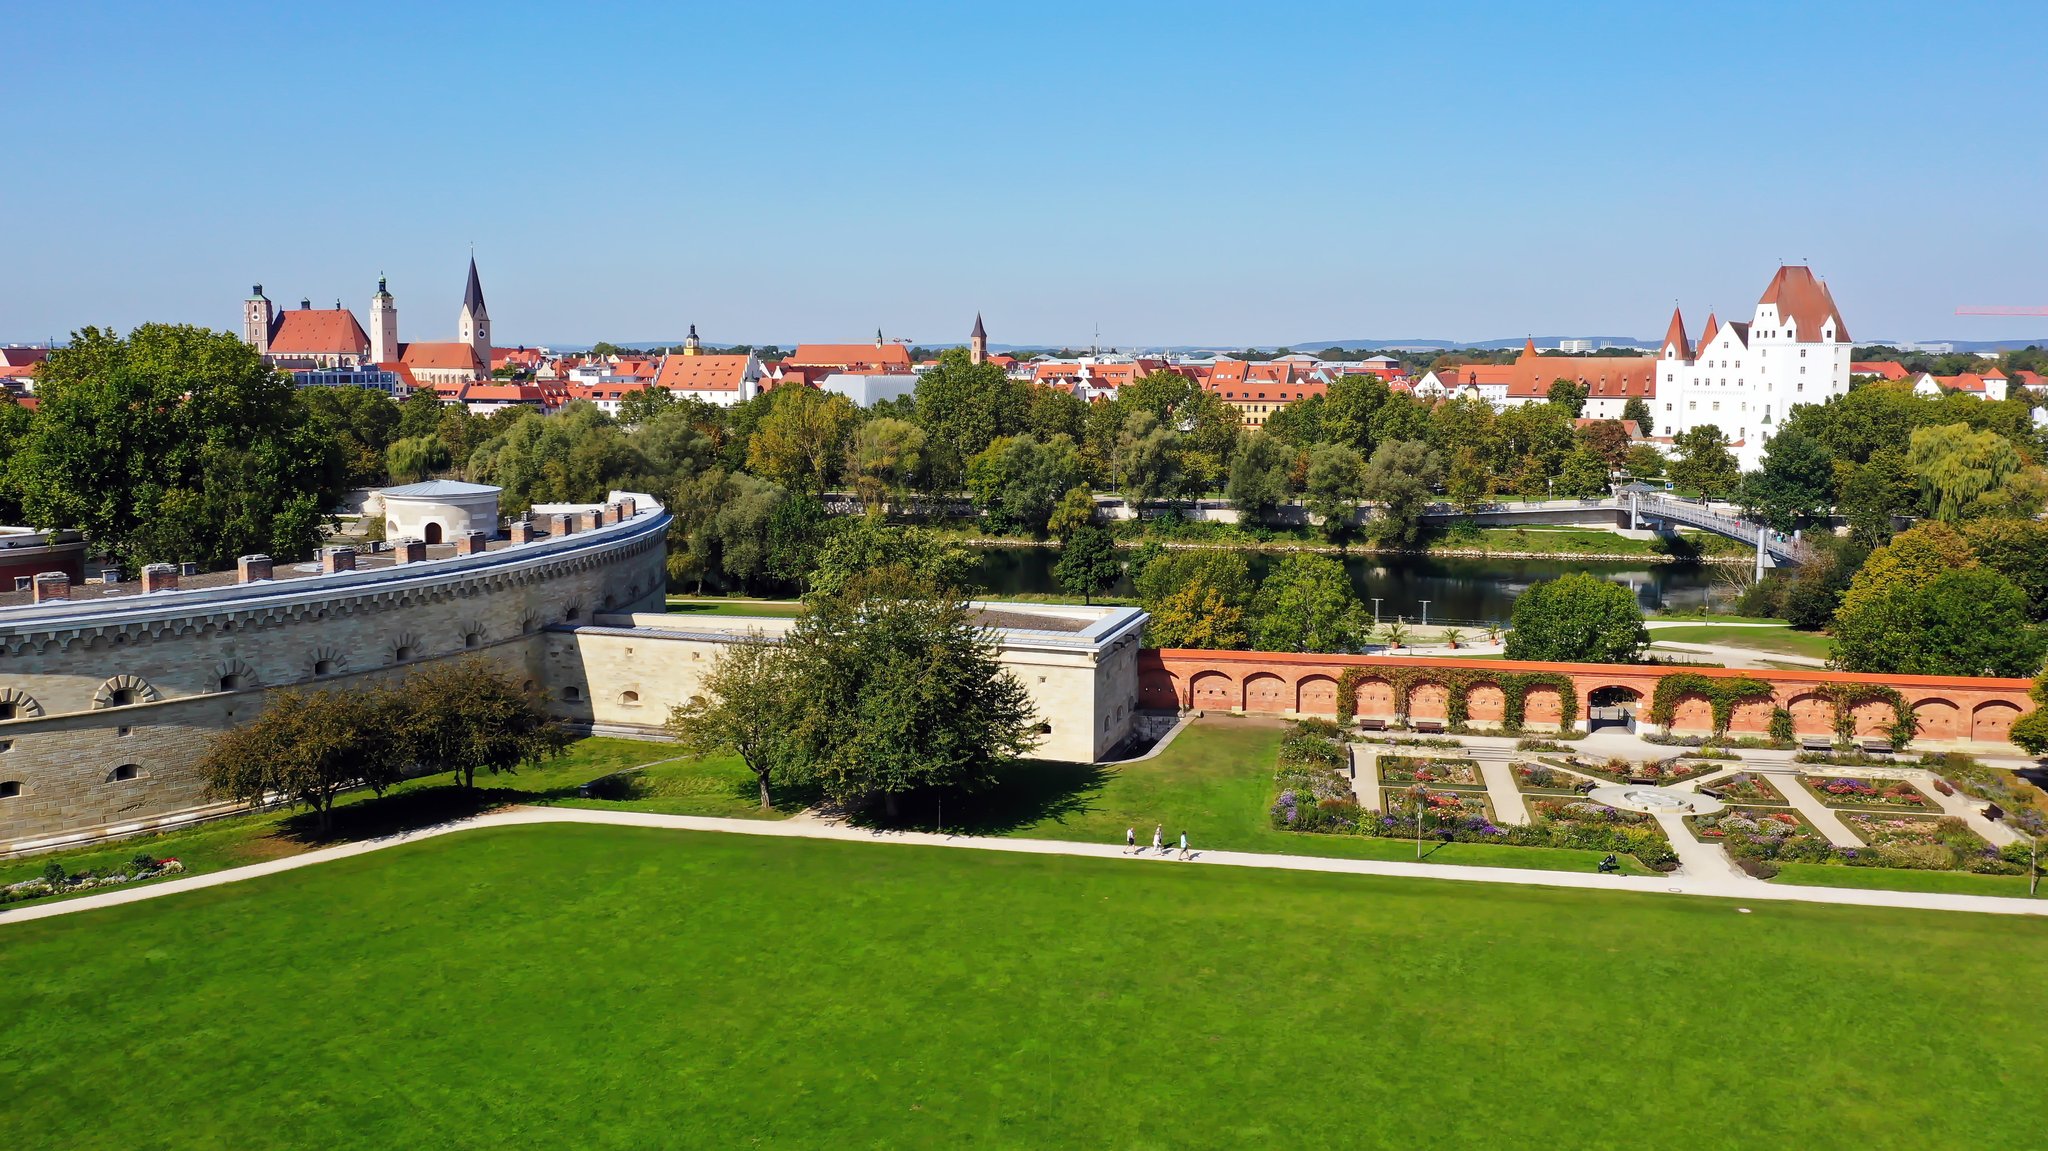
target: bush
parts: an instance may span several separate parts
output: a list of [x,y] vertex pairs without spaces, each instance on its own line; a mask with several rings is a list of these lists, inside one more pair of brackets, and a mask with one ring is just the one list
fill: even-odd
[[44,869],[41,875],[42,880],[54,888],[60,888],[66,885],[70,877],[61,863],[52,860]]
[[155,870],[158,866],[158,861],[146,852],[139,853],[131,859],[129,866],[132,871],[138,874]]

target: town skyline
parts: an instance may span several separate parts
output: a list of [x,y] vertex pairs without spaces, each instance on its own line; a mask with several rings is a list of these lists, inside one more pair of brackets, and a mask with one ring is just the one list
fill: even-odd
[[[1455,15],[1287,4],[1246,14],[1046,7],[976,25],[924,10],[638,13],[601,20],[464,6],[364,20],[314,9],[171,15],[119,4],[18,14],[26,55],[0,125],[63,178],[17,180],[7,194],[13,275],[0,285],[0,340],[58,339],[77,327],[163,320],[232,327],[218,301],[261,280],[284,300],[361,302],[382,272],[401,296],[436,300],[452,291],[472,245],[493,286],[501,333],[535,344],[671,338],[690,324],[721,343],[860,338],[877,327],[929,344],[960,339],[977,309],[1009,345],[1134,346],[1282,344],[1334,338],[1497,340],[1542,333],[1653,335],[1674,301],[1696,313],[1741,306],[1765,269],[1803,261],[1825,274],[1864,335],[1919,341],[2035,338],[2040,317],[1956,316],[1959,305],[2048,305],[2048,284],[2029,258],[2048,241],[2044,215],[1983,208],[2038,199],[2048,160],[2014,143],[2043,137],[2048,111],[1978,84],[1905,84],[1878,80],[1907,44],[2038,40],[2048,17],[2029,6],[1989,5],[1920,15],[1821,5],[1790,13],[1745,7],[1716,22],[1613,4],[1531,14],[1506,4]],[[666,67],[636,45],[694,47],[692,67]],[[349,67],[305,68],[308,43]]]

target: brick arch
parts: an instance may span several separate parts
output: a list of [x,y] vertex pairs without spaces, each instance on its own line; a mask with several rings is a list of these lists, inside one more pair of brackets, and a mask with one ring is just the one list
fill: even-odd
[[1563,707],[1562,696],[1557,688],[1545,685],[1530,687],[1525,697],[1524,710],[1524,722],[1532,724],[1558,724],[1562,722]]
[[1357,683],[1354,704],[1354,714],[1363,717],[1390,719],[1394,717],[1394,693],[1392,685],[1388,680],[1376,677],[1368,677]]
[[1407,713],[1411,719],[1447,719],[1449,690],[1445,684],[1432,681],[1423,681],[1415,684],[1409,689]]
[[1918,727],[1916,738],[1930,740],[1952,740],[1964,738],[1968,733],[1961,709],[1950,699],[1934,697],[1914,702],[1913,709]]
[[2002,743],[2009,742],[2009,730],[2021,713],[2018,705],[2002,700],[1993,700],[1980,703],[1972,710],[1970,736],[1973,741]]
[[1801,735],[1832,735],[1834,731],[1834,703],[1818,694],[1808,692],[1794,695],[1786,704],[1793,717],[1795,733]]
[[1276,674],[1268,672],[1256,672],[1244,681],[1242,708],[1248,712],[1277,713],[1291,709],[1293,696],[1285,680]]
[[1897,718],[1896,710],[1888,700],[1874,699],[1855,704],[1851,711],[1855,735],[1859,737],[1870,736],[1887,736]]
[[45,713],[43,707],[33,696],[14,688],[0,689],[0,719],[23,719],[39,717]]
[[1776,707],[1774,698],[1740,702],[1732,709],[1729,730],[1734,733],[1756,735],[1768,733],[1771,719]]
[[1338,683],[1333,677],[1320,674],[1312,674],[1302,678],[1296,685],[1295,711],[1304,715],[1335,716],[1337,709]]
[[157,689],[139,677],[128,675],[118,675],[107,680],[95,691],[92,708],[99,709],[158,701],[160,697]]
[[1204,710],[1231,709],[1236,707],[1240,698],[1236,685],[1226,673],[1214,670],[1199,672],[1190,682],[1189,704],[1192,708]]
[[1482,682],[1473,685],[1467,692],[1467,719],[1478,721],[1501,721],[1505,715],[1505,693],[1499,685],[1491,682]]

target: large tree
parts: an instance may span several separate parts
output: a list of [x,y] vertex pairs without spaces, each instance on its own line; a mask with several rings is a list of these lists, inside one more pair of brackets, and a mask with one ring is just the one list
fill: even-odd
[[412,757],[400,736],[405,726],[406,706],[399,696],[385,689],[341,689],[313,692],[282,690],[272,693],[262,714],[217,736],[199,766],[212,795],[253,804],[275,793],[314,810],[320,836],[330,832],[333,803],[345,790],[366,785],[380,795],[400,779]]
[[548,719],[543,695],[522,685],[501,666],[481,657],[471,657],[432,664],[408,676],[397,694],[400,738],[405,752],[423,772],[452,772],[466,788],[473,788],[476,770],[510,773],[560,754],[567,741],[563,731]]
[[1248,642],[1247,623],[1256,586],[1244,553],[1219,549],[1164,550],[1153,545],[1140,551],[1132,566],[1133,582],[1141,604],[1151,617],[1147,627],[1147,646],[1166,648],[1240,648]]
[[1028,435],[999,437],[967,462],[966,483],[990,529],[999,533],[1043,534],[1053,510],[1065,493],[1082,482],[1086,475],[1079,454],[1072,441],[1062,435],[1045,444]]
[[1092,596],[1107,591],[1122,574],[1122,565],[1118,558],[1113,537],[1107,530],[1092,524],[1085,524],[1075,529],[1062,540],[1053,575],[1065,592],[1083,595],[1085,603],[1092,603]]
[[99,327],[80,330],[37,369],[38,408],[4,462],[7,488],[34,527],[80,529],[94,546],[128,565],[189,560],[222,567],[243,553],[266,552],[283,557],[303,556],[317,546],[326,511],[334,506],[348,476],[341,452],[287,376],[265,364],[252,348],[231,335],[188,325],[145,324],[124,337]]
[[784,387],[771,391],[772,405],[749,441],[748,468],[788,490],[821,494],[836,477],[844,454],[844,445],[859,417],[856,408],[845,396],[808,387]]
[[934,493],[957,492],[968,459],[983,451],[999,436],[1018,434],[1028,428],[1033,404],[1026,384],[1009,379],[1000,365],[972,363],[966,349],[953,348],[943,352],[937,365],[920,376],[915,390],[917,421],[927,433],[929,486]]
[[1976,431],[1961,423],[1917,428],[1910,437],[1906,462],[1918,481],[1925,510],[1936,519],[1954,523],[1988,514],[2032,515],[2041,510],[2037,484],[2022,483],[2025,461],[2010,440],[1992,431]]
[[1254,641],[1261,650],[1327,653],[1349,653],[1362,646],[1371,626],[1347,573],[1338,561],[1315,554],[1291,553],[1262,581],[1255,602]]
[[888,525],[873,517],[842,518],[833,524],[810,578],[810,597],[835,596],[855,582],[865,572],[897,564],[926,575],[948,586],[967,587],[978,562],[976,555],[924,528]]
[[855,428],[848,440],[846,470],[859,497],[870,512],[885,512],[892,500],[899,500],[919,475],[926,441],[925,431],[909,421],[888,417],[874,417]]
[[1648,641],[1640,607],[1630,589],[1581,572],[1571,572],[1554,580],[1534,583],[1515,602],[1505,652],[1507,659],[1555,662],[1631,663]]
[[1304,495],[1306,508],[1320,519],[1322,533],[1333,540],[1347,532],[1366,490],[1366,466],[1356,450],[1345,444],[1331,443],[1317,446],[1309,450]]
[[1718,499],[1733,496],[1740,479],[1738,465],[1724,434],[1716,425],[1706,424],[1687,430],[1674,437],[1674,446],[1681,456],[1669,469],[1671,479],[1680,494]]
[[1390,440],[1381,442],[1366,465],[1363,486],[1364,497],[1378,506],[1378,514],[1371,528],[1375,537],[1412,547],[1421,537],[1422,517],[1433,489],[1442,479],[1442,468],[1439,455],[1421,440]]
[[1779,532],[1791,532],[1801,517],[1823,514],[1832,503],[1835,483],[1835,461],[1829,452],[1813,437],[1796,424],[1785,428],[1768,443],[1760,470],[1743,477],[1739,488],[1744,511],[1761,519]]
[[771,779],[800,779],[804,766],[793,758],[791,734],[797,726],[797,678],[801,673],[795,653],[755,632],[723,646],[701,681],[702,691],[685,704],[672,708],[666,728],[688,752],[699,755],[735,754],[756,778],[760,809],[772,810]]
[[998,643],[955,589],[898,564],[857,575],[830,595],[813,596],[810,610],[787,637],[797,667],[789,693],[795,713],[790,734],[828,796],[842,804],[862,807],[879,799],[892,819],[904,794],[933,788],[974,790],[992,782],[1002,769],[1036,745],[1038,721],[1023,683],[1001,665]]
[[2002,576],[1984,567],[1943,570],[1925,582],[1897,582],[1874,594],[1858,598],[1853,606],[1846,600],[1835,618],[1835,659],[1843,669],[1858,672],[1967,676],[2030,676],[2040,671],[2048,637],[2029,617],[2025,594]]
[[1263,431],[1251,430],[1243,434],[1232,461],[1225,493],[1237,511],[1242,523],[1259,524],[1269,519],[1289,499],[1288,473],[1292,455],[1280,441]]

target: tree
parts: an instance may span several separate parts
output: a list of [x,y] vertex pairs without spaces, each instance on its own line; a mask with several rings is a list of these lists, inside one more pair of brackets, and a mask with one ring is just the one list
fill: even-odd
[[394,484],[408,484],[420,481],[435,473],[447,470],[452,463],[445,445],[439,438],[431,435],[403,438],[392,441],[386,449],[386,472]]
[[1618,470],[1625,466],[1632,443],[1628,429],[1622,422],[1613,420],[1599,420],[1587,424],[1579,429],[1577,435],[1581,446],[1597,455],[1610,470]]
[[1516,600],[1505,649],[1507,659],[1552,662],[1631,663],[1649,641],[1640,607],[1629,588],[1574,571],[1551,581],[1536,582]]
[[1173,484],[1176,436],[1171,428],[1164,426],[1151,411],[1138,410],[1130,413],[1117,434],[1115,453],[1115,471],[1121,478],[1121,491],[1137,509],[1166,493]]
[[1745,513],[1761,519],[1779,533],[1792,531],[1800,518],[1822,514],[1831,506],[1835,482],[1835,462],[1824,446],[1797,425],[1787,427],[1768,442],[1760,470],[1743,477],[1739,486]]
[[325,510],[334,506],[347,478],[343,459],[290,380],[235,336],[185,325],[144,324],[124,338],[101,328],[82,329],[37,368],[37,409],[6,461],[7,485],[30,525],[42,528],[82,530],[96,554],[105,552],[127,567],[189,560],[220,568],[242,554],[265,552],[284,558],[306,555],[319,543]]
[[1835,659],[1844,670],[1873,673],[1969,676],[2031,676],[2040,671],[2048,637],[2029,617],[2025,594],[1998,573],[1981,567],[1944,570],[1926,583],[1895,582],[1876,594],[1845,601],[1835,620]]
[[1009,379],[1000,365],[972,363],[966,349],[953,348],[941,354],[939,364],[920,375],[915,391],[917,421],[927,434],[929,483],[934,494],[955,492],[964,475],[965,461],[985,450],[996,437],[1025,432],[1032,407],[1027,385]]
[[1093,492],[1084,484],[1077,484],[1062,495],[1048,519],[1047,528],[1052,535],[1063,540],[1070,538],[1075,531],[1094,524],[1096,508]]
[[567,741],[561,729],[547,718],[544,696],[520,686],[504,669],[478,656],[430,665],[406,678],[395,698],[401,748],[423,772],[453,772],[465,789],[473,789],[476,770],[511,773],[560,754]]
[[1934,518],[1951,523],[1991,513],[2030,515],[2039,511],[2039,499],[2031,499],[2009,483],[2019,477],[2024,461],[2009,440],[1991,431],[1975,431],[1963,423],[1915,429],[1911,435],[1906,460],[1918,483],[1925,507]]
[[1442,479],[1442,470],[1439,455],[1420,440],[1394,440],[1380,443],[1366,467],[1363,488],[1364,497],[1378,505],[1379,513],[1372,530],[1376,538],[1393,541],[1403,546],[1413,546],[1421,537],[1423,516],[1432,490]]
[[1076,529],[1064,539],[1053,573],[1060,586],[1070,594],[1082,594],[1085,603],[1092,603],[1092,596],[1107,591],[1123,573],[1113,538],[1105,529],[1088,524]]
[[1555,495],[1570,498],[1589,498],[1605,496],[1610,492],[1611,479],[1607,464],[1599,455],[1585,447],[1575,449],[1566,455],[1553,488]]
[[1638,480],[1648,481],[1662,478],[1665,473],[1665,456],[1655,447],[1648,444],[1638,444],[1629,449],[1624,466],[1629,475]]
[[1281,442],[1263,431],[1253,430],[1243,433],[1232,461],[1225,494],[1239,513],[1240,522],[1255,524],[1266,522],[1289,498],[1288,469],[1290,454]]
[[919,572],[946,586],[966,587],[978,561],[972,553],[924,528],[891,526],[869,517],[836,520],[811,575],[807,600],[838,595],[863,573],[895,565]]
[[1573,420],[1581,416],[1589,394],[1589,387],[1584,383],[1564,378],[1558,378],[1553,380],[1546,393],[1547,402],[1565,410]]
[[1654,417],[1647,401],[1641,397],[1631,397],[1624,405],[1623,420],[1633,422],[1644,437],[1654,434]]
[[836,466],[843,457],[845,442],[859,416],[848,397],[807,387],[787,387],[769,392],[773,404],[750,440],[747,456],[749,469],[789,490],[822,494],[834,476]]
[[274,793],[315,811],[319,835],[328,835],[335,798],[352,787],[367,786],[380,795],[400,779],[408,756],[397,736],[403,725],[402,705],[393,693],[380,689],[305,692],[287,689],[272,693],[268,707],[253,720],[217,735],[199,766],[212,795],[252,804]]
[[1371,627],[1347,573],[1339,562],[1318,554],[1290,553],[1261,583],[1256,600],[1254,639],[1261,650],[1344,653],[1359,649]]
[[1670,466],[1670,477],[1680,494],[1702,496],[1712,499],[1726,498],[1734,493],[1740,477],[1737,462],[1728,449],[1726,437],[1716,425],[1706,424],[1682,432],[1674,438],[1674,445],[1681,458]]
[[921,465],[926,439],[924,430],[909,421],[888,417],[875,417],[867,420],[854,429],[848,441],[845,469],[859,497],[871,513],[886,511],[891,500],[900,498],[915,480]]
[[1230,601],[1216,588],[1197,584],[1178,589],[1151,605],[1145,643],[1151,647],[1211,650],[1243,649],[1249,645],[1245,607]]
[[1446,492],[1455,507],[1468,515],[1481,511],[1492,494],[1493,474],[1481,460],[1478,451],[1470,446],[1458,447],[1453,456],[1446,483]]
[[803,589],[831,532],[830,516],[820,499],[808,493],[800,492],[776,503],[769,517],[766,530],[767,553],[764,566],[768,574],[777,580]]
[[773,574],[770,568],[771,549],[770,532],[777,510],[788,495],[778,484],[745,473],[731,475],[726,483],[723,502],[718,506],[712,522],[722,569],[725,575],[739,582],[742,590],[751,590],[754,581]]
[[620,397],[617,406],[617,418],[620,423],[629,426],[636,426],[676,408],[681,402],[668,388],[650,386],[627,392]]
[[2048,524],[2036,519],[1988,518],[1970,522],[1962,528],[1962,536],[1983,565],[2006,577],[2028,598],[2030,616],[2037,622],[2048,622]]
[[1246,623],[1256,588],[1243,553],[1218,549],[1143,550],[1132,566],[1133,582],[1141,605],[1150,615],[1146,637],[1148,646],[1166,648],[1241,648],[1248,642]]
[[797,778],[803,766],[791,760],[789,736],[798,721],[792,710],[800,668],[792,652],[754,632],[723,646],[702,680],[703,691],[672,709],[665,728],[689,753],[699,755],[736,754],[757,780],[760,809],[772,810],[771,777]]
[[897,816],[899,797],[916,789],[980,789],[1037,743],[1037,721],[1024,685],[1002,665],[996,637],[975,622],[974,614],[957,591],[899,564],[858,575],[830,594],[813,596],[810,610],[788,635],[796,669],[789,695],[795,712],[790,729],[794,753],[810,765],[830,799],[852,807],[882,801],[887,817]]
[[400,414],[397,403],[385,393],[358,385],[304,388],[298,394],[326,436],[339,452],[344,471],[343,482],[354,487],[367,487],[382,483],[386,476],[385,453],[396,432]]
[[1912,511],[1918,502],[1917,485],[1901,450],[1888,446],[1871,454],[1859,464],[1838,457],[1836,464],[1836,506],[1848,524],[1851,536],[1867,548],[1879,546],[1892,537],[1895,517]]
[[990,529],[999,533],[1043,533],[1054,508],[1065,493],[1083,482],[1086,475],[1078,452],[1071,441],[1063,436],[1043,445],[1028,435],[999,437],[967,462],[966,483]]
[[2009,739],[2028,754],[2037,757],[2048,755],[2048,673],[2036,679],[2030,693],[2036,707],[2013,723],[2009,730]]
[[1954,529],[1939,522],[1925,522],[1893,538],[1889,543],[1871,552],[1851,581],[1843,597],[1842,612],[1858,612],[1900,590],[1916,590],[1926,586],[1945,571],[1976,567],[1979,561],[1966,540]]
[[1357,452],[1346,444],[1320,444],[1310,450],[1304,495],[1306,508],[1321,519],[1321,528],[1325,536],[1334,539],[1343,535],[1365,494],[1366,482],[1366,465]]

